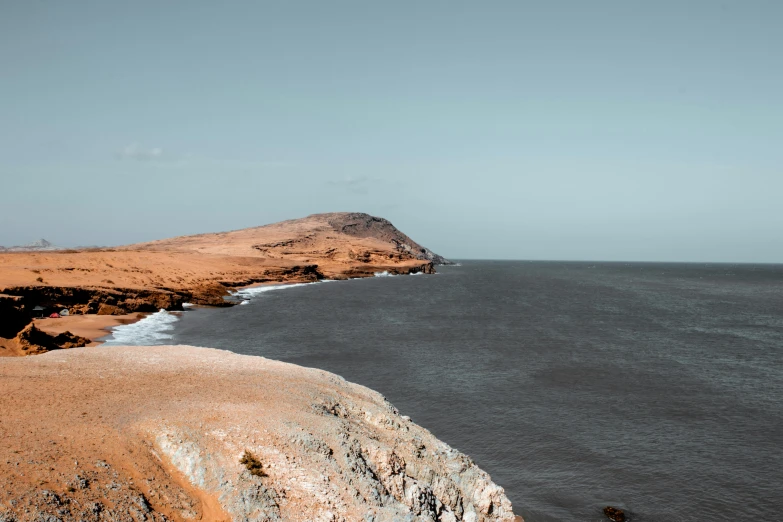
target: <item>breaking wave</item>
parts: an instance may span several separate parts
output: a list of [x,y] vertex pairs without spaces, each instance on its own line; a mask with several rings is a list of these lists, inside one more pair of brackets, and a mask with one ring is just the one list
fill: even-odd
[[270,285],[247,288],[235,292],[234,295],[245,299],[251,298],[267,292],[314,284],[318,284],[314,282],[312,283],[300,283],[290,284]]
[[171,332],[174,328],[174,324],[178,319],[177,315],[161,309],[161,310],[144,318],[137,322],[131,324],[115,326],[112,330],[111,336],[104,342],[104,346],[132,345],[137,346],[157,345],[164,344],[168,340],[172,338]]

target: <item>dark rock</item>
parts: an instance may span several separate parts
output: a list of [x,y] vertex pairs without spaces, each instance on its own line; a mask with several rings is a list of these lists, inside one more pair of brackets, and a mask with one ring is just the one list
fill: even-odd
[[15,336],[21,349],[29,353],[41,353],[52,350],[61,349],[65,349],[85,346],[91,342],[88,338],[78,336],[66,331],[55,336],[49,334],[37,328],[34,323],[31,323]]
[[614,522],[625,522],[626,518],[624,511],[621,509],[610,506],[606,506],[603,510],[604,515],[610,520]]
[[89,487],[89,480],[79,475],[75,475],[74,479],[72,483],[74,488],[77,489],[85,489]]
[[0,294],[0,315],[3,319],[0,322],[0,337],[8,338],[12,338],[28,324],[33,316],[32,307],[26,308],[22,303],[23,297]]
[[45,503],[56,506],[62,505],[62,501],[60,497],[55,493],[49,490],[40,490],[40,494]]
[[386,219],[373,216],[363,213],[332,213],[323,215],[335,231],[356,237],[373,237],[394,244],[396,251],[404,256],[428,261],[437,265],[453,264],[441,256],[420,245],[404,234]]
[[120,307],[109,304],[104,303],[99,306],[97,311],[97,315],[123,315],[127,313],[127,311]]
[[138,497],[134,498],[133,501],[141,510],[144,513],[150,513],[152,510],[145,496],[140,493]]

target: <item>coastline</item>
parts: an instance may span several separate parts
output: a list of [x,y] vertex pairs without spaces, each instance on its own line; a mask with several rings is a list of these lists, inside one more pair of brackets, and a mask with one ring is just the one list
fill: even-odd
[[[187,236],[122,247],[84,250],[14,252],[0,253],[0,314],[6,319],[0,327],[0,356],[40,353],[53,349],[98,344],[108,328],[137,320],[136,314],[182,311],[186,304],[226,307],[241,304],[225,298],[239,290],[263,286],[371,277],[378,273],[400,274],[434,273],[434,261],[448,262],[414,242],[383,219],[356,213],[317,214],[306,218],[237,231]],[[39,315],[48,316],[63,309],[69,309],[68,318],[34,320]],[[114,319],[95,319],[95,315]]]
[[[171,339],[169,332],[179,320],[180,316],[190,310],[198,308],[216,308],[208,305],[194,305],[184,302],[182,311],[170,311],[162,310],[155,313],[133,314],[119,324],[110,324],[107,328],[108,333],[113,334],[113,338],[108,339],[100,337],[88,346],[96,346],[110,341],[112,345],[152,345],[169,344],[163,340]],[[351,279],[323,279],[316,281],[297,282],[295,281],[258,283],[232,289],[230,294],[225,299],[235,305],[248,305],[262,294],[272,291],[279,291],[294,287],[317,285],[325,283],[340,282],[363,279],[372,279],[369,277],[360,277]],[[115,328],[143,322],[143,327],[131,333],[129,329],[122,328],[122,333]],[[390,277],[385,273],[375,273],[373,277]],[[86,329],[81,335],[90,334]],[[102,332],[94,332],[100,336]]]
[[92,314],[68,316],[54,319],[53,318],[35,319],[34,323],[37,328],[51,335],[56,335],[67,332],[90,339],[92,342],[86,346],[96,346],[103,343],[102,339],[110,335],[113,328],[117,326],[131,324],[143,319],[149,314],[139,313],[118,315],[98,315]]
[[[434,267],[425,272],[418,267],[405,267],[396,267],[390,272],[387,267],[381,271],[370,272],[366,271],[347,277],[313,279],[309,277],[296,277],[288,279],[270,280],[239,285],[219,291],[213,292],[212,301],[193,304],[181,300],[165,302],[159,309],[151,309],[148,305],[143,312],[119,313],[110,305],[103,305],[109,307],[110,314],[92,313],[73,314],[56,318],[44,317],[30,319],[29,324],[53,338],[59,335],[73,335],[90,340],[79,347],[92,347],[101,345],[117,326],[134,324],[162,310],[170,312],[181,312],[190,307],[231,307],[248,303],[255,290],[262,293],[264,288],[274,289],[280,287],[370,278],[375,277],[434,273]],[[0,357],[10,357],[36,354],[41,352],[27,352],[20,348],[16,339],[8,339],[0,337]],[[238,299],[244,292],[250,293],[243,299]],[[3,295],[18,300],[20,296]],[[73,291],[89,290],[85,288],[74,288]]]

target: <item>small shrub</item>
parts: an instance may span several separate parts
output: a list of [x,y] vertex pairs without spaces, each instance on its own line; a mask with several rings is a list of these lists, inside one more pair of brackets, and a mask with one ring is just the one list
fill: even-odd
[[249,451],[245,450],[244,454],[240,460],[240,463],[244,465],[251,475],[259,477],[263,477],[267,475],[263,471],[263,467],[261,462]]
[[39,277],[36,278],[36,281],[39,282],[43,283],[43,278],[39,276]]

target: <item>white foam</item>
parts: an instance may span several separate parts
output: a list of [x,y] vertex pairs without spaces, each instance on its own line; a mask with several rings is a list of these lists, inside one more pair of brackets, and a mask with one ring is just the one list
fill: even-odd
[[183,303],[182,306],[184,308],[192,308],[197,306],[191,303]]
[[314,284],[317,283],[297,283],[293,284],[269,285],[246,288],[238,291],[233,295],[236,295],[245,298],[251,298],[270,291],[286,289]]
[[174,327],[174,323],[179,319],[176,315],[162,309],[158,312],[150,315],[135,323],[113,327],[111,337],[103,344],[108,346],[127,345],[143,346],[161,344],[167,340],[173,338],[170,332]]
[[250,303],[250,301],[248,300],[244,300],[239,303],[241,305],[246,305]]
[[378,272],[374,273],[374,276],[377,277],[394,277],[395,275],[396,274],[392,274],[387,271],[382,271],[384,272]]

